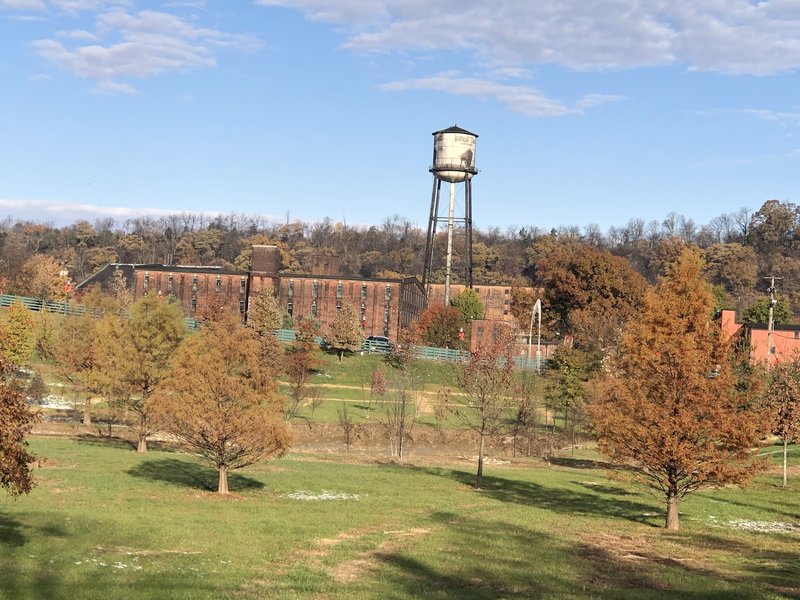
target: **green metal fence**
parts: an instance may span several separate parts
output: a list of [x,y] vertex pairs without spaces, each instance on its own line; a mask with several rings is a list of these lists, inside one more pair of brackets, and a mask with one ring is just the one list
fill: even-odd
[[[83,315],[86,309],[83,304],[50,301],[46,302],[37,299],[10,295],[0,295],[0,307],[7,307],[18,300],[30,310],[39,312],[43,310],[47,312],[72,316]],[[413,346],[412,352],[416,358],[452,362],[466,362],[470,356],[469,351],[433,347]],[[365,353],[386,355],[390,353],[393,347],[392,343],[375,340],[365,340],[360,350]],[[517,368],[540,370],[546,366],[546,361],[532,357],[513,357]],[[295,342],[296,336],[295,330],[287,329],[278,329],[273,332],[279,342],[290,343]],[[186,328],[194,332],[200,328],[200,323],[194,319],[185,317]],[[314,340],[319,346],[324,346],[324,339],[317,335]]]
[[[39,299],[4,294],[0,296],[0,307],[8,307],[18,300],[28,309],[35,312],[46,312],[71,316],[79,316],[85,314],[86,308],[83,304],[51,301],[44,302]],[[200,326],[198,322],[194,319],[186,317],[185,321],[187,329],[194,331],[198,330]],[[99,317],[102,311],[96,311]]]

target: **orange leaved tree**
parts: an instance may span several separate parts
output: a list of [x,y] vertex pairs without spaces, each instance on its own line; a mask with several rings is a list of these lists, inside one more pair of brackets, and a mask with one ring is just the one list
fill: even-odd
[[227,472],[250,465],[264,458],[282,455],[288,447],[288,437],[283,418],[283,402],[275,395],[273,377],[276,373],[275,356],[264,352],[262,340],[255,330],[240,325],[238,314],[227,313],[216,315],[215,319],[205,322],[201,330],[184,341],[171,364],[170,373],[161,383],[151,402],[155,416],[165,428],[219,471],[219,494],[228,494]]
[[620,352],[597,389],[597,397],[588,409],[597,432],[601,451],[619,461],[632,463],[641,480],[665,498],[667,508],[666,527],[670,530],[679,530],[678,499],[701,487],[743,482],[756,471],[756,465],[751,450],[757,441],[761,422],[758,410],[738,391],[744,388],[732,370],[731,349],[721,338],[719,326],[711,321],[712,299],[708,286],[701,277],[702,261],[697,250],[685,250],[669,268],[656,287],[647,292],[644,311],[638,319],[630,321],[624,331]]

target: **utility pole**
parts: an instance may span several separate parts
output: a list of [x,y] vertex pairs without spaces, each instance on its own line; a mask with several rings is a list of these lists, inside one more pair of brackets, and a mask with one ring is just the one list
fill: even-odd
[[768,317],[767,351],[767,364],[768,368],[772,367],[776,359],[776,352],[774,344],[774,308],[777,303],[775,296],[776,287],[775,284],[776,279],[781,279],[783,278],[773,276],[763,277],[770,280],[770,286],[768,290],[770,301]]

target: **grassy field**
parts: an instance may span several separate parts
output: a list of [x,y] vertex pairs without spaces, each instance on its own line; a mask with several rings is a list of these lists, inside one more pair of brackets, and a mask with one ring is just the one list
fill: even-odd
[[[88,438],[33,438],[32,449],[45,460],[36,474],[40,484],[27,498],[0,497],[0,597],[17,599],[172,598],[309,598],[476,599],[519,598],[683,598],[800,599],[800,498],[795,489],[780,490],[777,473],[759,478],[745,491],[737,489],[698,493],[681,505],[683,532],[671,534],[661,529],[661,503],[630,486],[624,472],[607,469],[590,454],[546,464],[532,461],[487,466],[486,490],[472,490],[473,465],[350,464],[326,457],[296,454],[230,476],[231,498],[221,498],[210,492],[216,473],[184,454],[165,449],[138,456],[128,445]],[[793,527],[790,532],[759,531]]]

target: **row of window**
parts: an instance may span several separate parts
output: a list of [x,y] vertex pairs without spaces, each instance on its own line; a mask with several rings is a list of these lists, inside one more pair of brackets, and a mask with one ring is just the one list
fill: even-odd
[[[174,277],[171,273],[167,279],[166,293],[172,293],[174,290]],[[246,295],[247,283],[246,278],[241,278],[239,284],[239,291],[240,295]],[[215,282],[215,293],[222,293],[222,277],[217,275]],[[143,286],[145,290],[149,289],[150,283],[150,273],[145,273],[143,277]],[[199,280],[198,276],[192,276],[192,292],[197,292],[198,288]]]
[[[319,298],[319,282],[313,281],[311,287],[311,295],[313,301]],[[344,295],[344,283],[338,282],[336,288],[336,299],[339,300],[343,299]],[[287,285],[287,298],[291,300],[294,296],[294,281],[290,280]],[[367,300],[368,292],[368,288],[367,284],[361,284],[360,297],[363,302]],[[386,301],[392,300],[392,287],[388,285],[386,287],[384,296]]]

